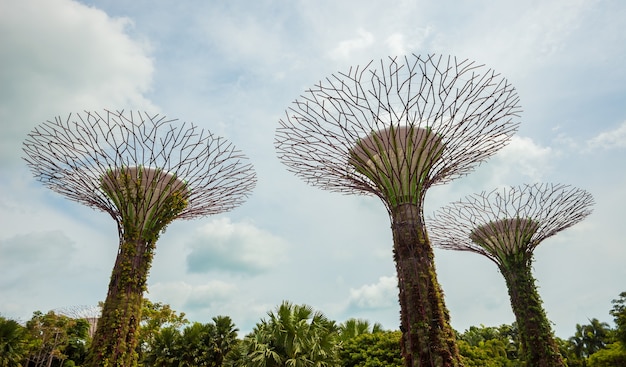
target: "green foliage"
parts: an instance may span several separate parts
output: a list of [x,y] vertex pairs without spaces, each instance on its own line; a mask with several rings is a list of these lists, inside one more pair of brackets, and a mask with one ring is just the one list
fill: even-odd
[[373,332],[364,332],[347,339],[343,343],[339,354],[341,361],[341,366],[346,367],[399,367],[403,366],[403,361],[401,356],[400,341],[403,334],[399,331],[375,331]]
[[197,322],[187,326],[181,331],[175,326],[171,325],[160,329],[145,347],[142,365],[156,367],[162,366],[193,367],[221,367],[225,358],[237,345],[237,330],[229,316],[218,316],[213,318],[213,322],[204,324]]
[[138,348],[139,358],[141,359],[144,351],[149,344],[153,343],[154,339],[159,332],[165,328],[170,327],[177,329],[190,322],[185,317],[184,313],[177,314],[177,312],[171,309],[170,305],[164,304],[159,302],[155,303],[144,297],[139,334],[139,344]]
[[177,179],[175,175],[167,173],[159,168],[151,169],[141,166],[137,167],[124,167],[117,169],[108,170],[101,179],[101,186],[103,190],[112,201],[118,211],[118,215],[115,219],[119,221],[124,232],[129,237],[140,237],[149,242],[156,242],[160,232],[186,208],[188,192],[186,185]]
[[45,314],[38,311],[33,313],[33,317],[26,324],[26,329],[29,334],[28,338],[29,344],[28,360],[30,366],[55,366],[70,361],[80,363],[84,362],[85,354],[85,346],[88,342],[88,330],[89,326],[88,321],[72,319],[66,316],[58,315],[51,311]]
[[156,332],[149,342],[143,354],[142,365],[156,367],[163,367],[176,366],[175,362],[179,360],[180,352],[178,349],[180,342],[181,335],[178,329],[172,326],[167,326]]
[[[396,367],[403,366],[400,349],[401,331],[383,331],[381,324],[370,324],[367,320],[350,319],[339,325],[305,305],[297,306],[285,301],[258,324],[244,340],[237,339],[237,329],[229,316],[216,316],[208,324],[194,323],[189,325],[183,313],[178,313],[165,304],[153,303],[146,299],[144,303],[141,326],[146,328],[142,332],[142,357],[138,364],[147,367],[222,367],[289,366]],[[35,312],[25,328],[12,320],[0,317],[0,367],[84,366],[85,348],[90,344],[87,320],[75,320],[50,312],[46,314]],[[516,323],[497,327],[473,326],[461,333],[457,333],[457,343],[464,367],[532,367],[520,357],[520,335]],[[607,367],[626,366],[626,347],[615,339],[615,332],[605,323],[592,318],[588,324],[576,324],[576,334],[567,340],[553,338],[557,348],[566,359],[567,367]],[[620,300],[615,300],[611,314],[618,318],[623,310],[623,292]]]
[[215,326],[213,335],[211,339],[211,343],[212,347],[214,364],[216,366],[221,366],[229,353],[235,348],[238,342],[237,335],[238,330],[235,326],[231,318],[227,316],[217,316],[212,319]]
[[462,357],[463,365],[466,367],[491,367],[518,366],[517,362],[510,361],[506,356],[506,346],[501,340],[493,339],[485,342],[481,342],[475,346],[470,345],[467,341],[461,340],[457,343]]
[[17,322],[0,316],[0,367],[22,367],[21,363],[27,353],[27,334],[26,329]]
[[511,325],[502,325],[498,327],[488,327],[481,325],[480,327],[472,326],[463,333],[458,335],[458,344],[460,353],[465,367],[480,367],[478,366],[493,367],[499,366],[506,367],[513,367],[524,366],[518,357],[519,351],[519,337],[516,324]]
[[574,336],[570,337],[569,340],[570,349],[573,355],[576,359],[583,360],[589,357],[593,354],[602,349],[610,342],[610,329],[608,323],[602,322],[595,318],[590,320],[590,324],[580,325],[582,324],[576,324],[576,330]]
[[269,318],[261,320],[244,340],[245,346],[245,362],[248,367],[280,367],[284,366],[301,367],[315,366],[322,367],[339,366],[337,335],[338,329],[334,322],[326,318],[321,312],[317,312],[307,305],[295,305],[285,301],[273,312],[268,313]]
[[351,339],[362,334],[370,333],[374,333],[378,332],[383,331],[382,325],[378,323],[371,325],[368,320],[352,318],[347,320],[343,323],[339,325],[338,336],[340,341],[346,341]]
[[210,366],[212,362],[210,358],[211,344],[211,337],[214,332],[214,325],[208,324],[203,324],[198,322],[194,322],[183,330],[178,345],[178,354],[179,366],[191,367],[195,366],[202,367]]
[[622,346],[626,347],[626,291],[619,294],[619,298],[612,301],[613,306],[610,313],[614,318],[615,323],[617,327],[615,332],[616,338],[620,341]]
[[67,356],[67,360],[63,362],[63,366],[66,367],[71,364],[74,363],[82,364],[85,360],[87,356],[87,346],[90,341],[89,332],[90,325],[88,321],[83,319],[74,319],[72,323],[69,324],[68,329],[68,343],[64,352]]
[[498,340],[502,344],[506,356],[508,360],[514,361],[518,359],[520,350],[520,344],[519,335],[516,322],[511,325],[504,324],[498,327],[487,327],[481,324],[480,327],[472,326],[463,333],[458,335],[458,341],[464,341],[470,347],[480,347],[485,345],[485,343],[494,340]]
[[626,366],[626,347],[620,342],[609,344],[606,349],[602,349],[598,351],[589,357],[587,367],[617,367]]

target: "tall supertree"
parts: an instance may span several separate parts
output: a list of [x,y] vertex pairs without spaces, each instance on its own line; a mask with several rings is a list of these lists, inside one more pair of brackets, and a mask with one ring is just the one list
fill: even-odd
[[542,367],[565,366],[554,339],[552,330],[536,287],[531,268],[534,250],[545,239],[581,221],[591,213],[593,198],[591,194],[583,190],[566,185],[556,184],[534,184],[507,188],[490,192],[477,194],[439,209],[428,222],[433,245],[446,249],[475,252],[484,256],[495,262],[505,279],[512,307],[518,326],[523,354],[529,366]]
[[70,199],[108,213],[116,221],[120,240],[117,256],[110,280],[108,291],[88,359],[88,366],[132,366],[137,364],[136,347],[143,295],[157,240],[168,224],[176,219],[190,219],[231,210],[242,203],[256,183],[256,176],[245,156],[227,141],[188,123],[177,123],[162,116],[139,112],[109,111],[91,112],[71,114],[64,120],[58,117],[35,128],[24,142],[25,159],[36,178],[49,188]]
[[307,90],[287,111],[277,130],[275,144],[280,158],[290,171],[301,177],[308,183],[334,192],[376,195],[382,200],[390,216],[394,244],[393,249],[398,279],[403,358],[407,366],[458,366],[460,359],[441,288],[437,280],[433,253],[423,221],[423,203],[427,189],[433,185],[444,183],[471,172],[475,165],[489,157],[506,144],[519,125],[514,120],[519,111],[518,98],[513,87],[497,73],[473,62],[452,57],[411,55],[401,58],[388,58],[330,76]]

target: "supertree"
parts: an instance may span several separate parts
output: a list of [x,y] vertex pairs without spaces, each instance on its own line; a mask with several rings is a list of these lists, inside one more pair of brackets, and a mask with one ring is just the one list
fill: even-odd
[[137,364],[136,347],[143,295],[157,240],[168,224],[176,219],[188,219],[225,212],[241,204],[256,183],[256,176],[246,157],[230,143],[189,123],[177,123],[157,114],[105,110],[101,112],[89,112],[71,114],[64,120],[59,117],[41,124],[30,133],[24,143],[25,159],[36,178],[52,190],[72,200],[108,213],[116,221],[120,240],[116,259],[102,311],[88,359],[88,366],[132,366]]
[[73,319],[84,320],[88,322],[89,326],[88,333],[90,338],[93,338],[97,327],[98,321],[101,316],[102,310],[101,306],[85,305],[78,306],[72,306],[60,308],[54,310],[55,313],[61,315],[66,316]]
[[460,61],[453,57],[412,55],[385,59],[329,76],[309,89],[288,109],[277,130],[275,144],[279,157],[289,170],[302,178],[309,184],[338,193],[376,195],[382,200],[390,216],[394,244],[393,249],[398,279],[403,358],[407,366],[460,366],[454,334],[435,271],[434,256],[423,221],[423,202],[427,189],[432,185],[444,183],[471,172],[475,165],[489,157],[506,144],[519,125],[513,118],[519,113],[518,98],[513,87],[495,71],[466,60]]
[[544,183],[540,184],[517,186],[473,195],[437,210],[428,221],[432,241],[435,246],[446,249],[475,252],[484,256],[495,262],[504,278],[507,286],[512,307],[518,326],[523,355],[529,366],[540,367],[565,366],[554,339],[552,330],[536,287],[531,268],[535,248],[545,239],[581,221],[592,212],[593,198],[591,194],[583,190],[566,185]]

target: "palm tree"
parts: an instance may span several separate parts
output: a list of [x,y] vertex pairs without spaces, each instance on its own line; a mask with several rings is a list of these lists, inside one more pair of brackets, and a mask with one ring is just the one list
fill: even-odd
[[573,354],[583,362],[583,366],[586,365],[586,360],[588,357],[601,349],[605,348],[610,338],[610,326],[605,322],[600,322],[598,319],[594,318],[589,320],[590,324],[584,325],[576,324],[576,331],[573,337],[568,338]]
[[195,322],[183,330],[179,344],[180,353],[179,354],[179,366],[190,367],[211,366],[211,335],[213,335],[215,326],[209,323],[205,324]]
[[602,349],[605,348],[610,339],[610,328],[607,322],[600,322],[598,319],[594,318],[589,320],[590,324],[586,325],[586,329],[585,338],[587,349],[590,355]]
[[231,318],[227,316],[217,316],[212,318],[215,325],[214,334],[211,339],[214,352],[213,361],[215,366],[222,366],[225,356],[234,348],[237,343],[237,332],[238,330],[235,326]]
[[275,311],[268,313],[269,318],[261,320],[255,327],[252,333],[244,340],[248,347],[247,352],[247,358],[251,367],[281,367],[285,366],[296,367],[326,367],[339,366],[336,341],[338,329],[334,321],[330,320],[319,311],[314,311],[309,305],[297,305],[284,301]]
[[26,354],[25,345],[26,331],[19,323],[14,320],[6,319],[4,317],[0,317],[0,366],[5,367],[19,367]]
[[227,316],[217,316],[213,318],[214,325],[210,337],[210,343],[212,351],[212,360],[213,366],[221,367],[224,363],[224,359],[229,352],[234,348],[237,343],[237,331],[240,331],[235,326],[232,319]]
[[339,326],[339,338],[342,342],[353,338],[360,335],[370,333],[374,333],[378,332],[383,331],[383,327],[380,323],[376,323],[372,325],[366,320],[362,319],[350,318],[340,325]]
[[178,347],[181,337],[180,333],[176,327],[170,326],[161,329],[160,331],[155,334],[147,350],[144,355],[144,365],[147,365],[155,367],[163,367],[174,366],[178,358]]

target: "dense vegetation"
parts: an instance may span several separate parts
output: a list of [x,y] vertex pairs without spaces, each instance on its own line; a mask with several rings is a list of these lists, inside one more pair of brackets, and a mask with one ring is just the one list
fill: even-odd
[[[351,319],[339,324],[308,306],[284,302],[259,322],[249,334],[241,339],[230,316],[216,316],[209,323],[189,322],[183,313],[178,313],[166,305],[145,300],[137,350],[140,366],[169,367],[205,366],[210,367],[222,366],[231,367],[315,366],[320,367],[401,367],[400,332],[385,330],[378,324],[371,325],[367,320]],[[81,366],[85,360],[90,343],[89,324],[86,320],[69,318],[51,311],[45,314],[38,311],[24,325],[0,316],[0,367],[66,367]],[[626,366],[626,291],[613,301],[610,313],[614,320],[615,328],[595,318],[574,326],[574,335],[567,339],[556,338],[561,353],[569,367],[607,367]],[[457,333],[457,342],[465,367],[527,367],[522,360],[518,328],[514,325],[473,326],[461,333]]]

